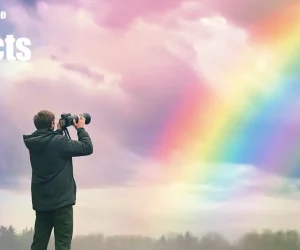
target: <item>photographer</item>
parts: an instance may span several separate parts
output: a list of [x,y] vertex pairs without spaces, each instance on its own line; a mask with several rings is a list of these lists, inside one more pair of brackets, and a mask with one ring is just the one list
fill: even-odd
[[63,135],[63,130],[58,122],[57,126],[57,130],[54,132],[55,122],[55,117],[53,113],[47,110],[43,110],[34,116],[34,124],[37,130],[30,135],[23,135],[24,142],[29,151],[32,170],[31,192],[32,196],[32,205],[36,215],[33,242],[31,246],[31,250],[47,250],[47,248],[52,230],[54,227],[55,247],[56,250],[70,250],[73,233],[73,206],[76,202],[76,185],[73,174],[73,168],[72,157],[86,156],[93,154],[93,146],[89,134],[84,130],[85,121],[84,117],[78,115],[78,123],[74,118],[73,125],[77,131],[78,141],[69,138]]

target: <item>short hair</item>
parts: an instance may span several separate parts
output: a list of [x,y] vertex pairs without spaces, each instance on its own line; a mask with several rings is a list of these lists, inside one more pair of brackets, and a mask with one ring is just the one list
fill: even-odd
[[37,113],[34,117],[34,124],[37,130],[38,129],[43,129],[50,128],[52,127],[52,123],[55,119],[55,115],[51,111],[45,110],[41,110],[41,111]]

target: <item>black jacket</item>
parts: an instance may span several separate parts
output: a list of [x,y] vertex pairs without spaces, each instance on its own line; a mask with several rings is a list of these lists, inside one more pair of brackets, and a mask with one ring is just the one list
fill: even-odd
[[53,210],[68,205],[75,205],[76,201],[76,185],[73,174],[73,168],[72,157],[89,155],[93,153],[93,145],[88,133],[83,128],[77,129],[78,141],[70,139],[59,132],[55,132],[50,129],[45,129],[37,130],[30,135],[23,135],[25,145],[29,149],[32,172],[31,190],[32,198],[32,205],[34,210],[39,211],[44,211]]

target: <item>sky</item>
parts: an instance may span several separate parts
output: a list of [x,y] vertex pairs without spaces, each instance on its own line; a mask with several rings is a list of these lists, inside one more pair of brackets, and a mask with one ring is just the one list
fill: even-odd
[[[31,207],[30,188],[31,171],[28,152],[22,140],[22,135],[34,132],[33,117],[39,110],[46,109],[53,111],[58,119],[62,113],[90,113],[93,121],[86,126],[94,145],[94,155],[74,159],[74,169],[78,190],[78,196],[75,208],[75,235],[93,233],[116,234],[139,234],[157,236],[163,233],[189,231],[199,235],[209,231],[216,231],[233,238],[253,229],[300,229],[295,219],[299,214],[300,173],[299,169],[300,123],[299,113],[300,103],[299,67],[300,61],[297,48],[300,44],[300,6],[297,0],[243,0],[162,0],[158,1],[136,0],[47,0],[5,0],[0,2],[0,11],[7,11],[7,20],[0,20],[0,38],[12,33],[16,37],[28,37],[31,41],[32,58],[29,62],[0,61],[0,113],[3,121],[0,130],[0,224],[13,225],[19,230],[34,225],[34,212]],[[76,133],[70,128],[71,137],[76,139]]]

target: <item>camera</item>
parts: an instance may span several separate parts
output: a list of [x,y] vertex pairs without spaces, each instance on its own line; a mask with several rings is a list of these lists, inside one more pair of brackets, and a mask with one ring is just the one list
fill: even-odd
[[[78,116],[76,115],[72,115],[69,113],[64,113],[63,115],[62,113],[60,120],[59,118],[59,123],[62,129],[64,129],[72,125],[73,125],[73,120],[75,120],[77,124],[78,120]],[[86,113],[83,113],[78,115],[81,116],[85,118],[85,124],[89,124],[91,122],[91,118],[90,114]]]

